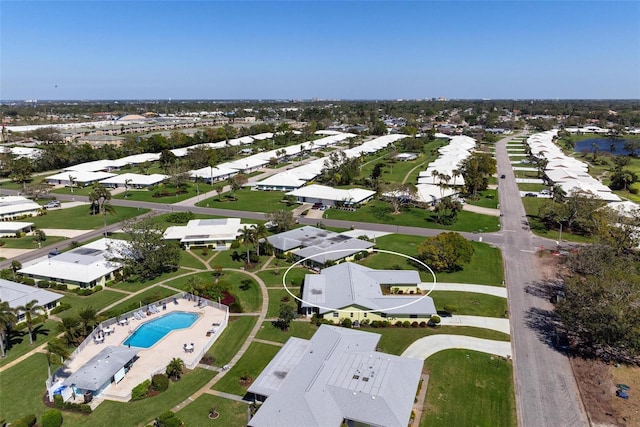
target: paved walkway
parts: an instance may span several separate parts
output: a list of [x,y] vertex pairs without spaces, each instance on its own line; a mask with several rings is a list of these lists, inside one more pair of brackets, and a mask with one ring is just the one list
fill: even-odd
[[493,216],[500,216],[500,210],[498,209],[488,208],[479,206],[471,205],[472,204],[465,203],[463,206],[463,210],[471,212],[476,213]]
[[509,319],[508,319],[474,316],[456,315],[449,317],[441,317],[441,325],[452,326],[465,326],[481,328],[493,330],[507,334],[510,334],[510,330]]
[[461,335],[448,335],[441,334],[437,335],[432,335],[421,338],[413,343],[403,352],[402,356],[417,359],[423,360],[436,353],[444,350],[453,349],[465,349],[498,355],[506,358],[511,356],[511,343],[507,341],[497,341]]
[[486,294],[504,298],[507,298],[507,291],[505,287],[483,285],[469,284],[451,283],[439,282],[434,285],[428,282],[423,282],[419,287],[424,290],[430,290],[433,285],[435,291],[451,291],[466,292]]

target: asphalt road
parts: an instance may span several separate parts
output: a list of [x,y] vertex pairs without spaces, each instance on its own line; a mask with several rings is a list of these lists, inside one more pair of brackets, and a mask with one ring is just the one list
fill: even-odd
[[519,425],[523,427],[564,426],[584,426],[589,425],[568,358],[562,353],[553,348],[549,333],[552,306],[548,299],[535,291],[542,277],[537,266],[539,261],[535,252],[542,244],[551,245],[556,243],[534,237],[525,223],[525,212],[506,149],[507,138],[496,144],[496,155],[498,163],[498,176],[505,175],[505,179],[499,179],[499,197],[501,210],[503,215],[501,227],[503,256],[510,314],[516,397]]
[[[496,155],[498,162],[498,176],[504,174],[507,178],[499,180],[499,195],[502,218],[501,231],[494,233],[460,233],[469,239],[489,243],[502,249],[509,305],[514,369],[516,402],[519,427],[566,426],[584,426],[589,425],[568,358],[550,345],[548,331],[542,332],[547,327],[552,307],[548,299],[533,291],[541,279],[537,266],[538,261],[535,252],[542,245],[549,247],[555,246],[555,241],[534,236],[523,222],[527,219],[506,149],[506,143],[510,137],[496,143]],[[264,213],[197,207],[185,203],[178,205],[111,199],[113,206],[125,206],[151,209],[153,213],[188,211],[204,214],[259,220],[266,219]],[[441,230],[412,227],[323,219],[322,223],[327,226],[345,228],[355,228],[422,236],[436,236]],[[45,255],[53,249],[65,249],[72,241],[67,240],[0,262],[0,268],[8,268],[14,259],[23,262]],[[102,228],[77,237],[73,240],[84,241],[103,235]],[[57,199],[66,200],[87,201],[86,197],[67,195],[56,195]],[[319,220],[299,217],[300,224],[317,225]],[[113,224],[107,227],[108,232],[118,230],[122,224]],[[6,189],[4,193],[17,193]]]

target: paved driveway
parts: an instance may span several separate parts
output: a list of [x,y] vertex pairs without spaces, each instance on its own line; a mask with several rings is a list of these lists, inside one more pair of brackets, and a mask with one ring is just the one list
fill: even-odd
[[414,342],[403,352],[402,356],[417,359],[423,360],[436,353],[444,350],[453,349],[467,349],[496,355],[504,357],[511,357],[511,343],[506,341],[497,341],[461,335],[452,335],[439,334],[424,337]]

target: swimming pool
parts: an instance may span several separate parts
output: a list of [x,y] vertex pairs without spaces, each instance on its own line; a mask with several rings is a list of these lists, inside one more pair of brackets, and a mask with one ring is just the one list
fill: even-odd
[[174,312],[148,322],[140,326],[124,341],[123,345],[144,348],[150,348],[169,333],[174,330],[188,328],[198,319],[199,315],[195,313],[179,312]]

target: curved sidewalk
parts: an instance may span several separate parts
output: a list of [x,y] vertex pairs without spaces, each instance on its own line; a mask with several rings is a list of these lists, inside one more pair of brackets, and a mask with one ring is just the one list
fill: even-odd
[[423,360],[436,353],[444,350],[453,349],[465,349],[487,353],[505,357],[511,357],[511,343],[506,341],[497,341],[460,335],[432,335],[421,338],[410,345],[401,355],[406,357]]
[[[466,292],[486,294],[504,298],[507,298],[507,291],[505,287],[484,285],[469,284],[437,282],[433,290],[436,291],[451,291]],[[430,290],[433,284],[428,282],[422,282],[419,287],[424,290]]]
[[450,317],[441,317],[441,325],[452,326],[467,326],[488,329],[508,334],[510,334],[510,330],[509,319],[474,316],[455,315]]

